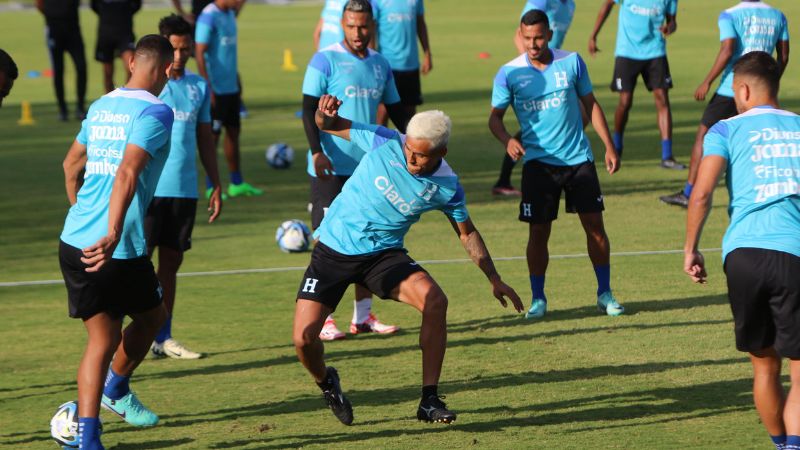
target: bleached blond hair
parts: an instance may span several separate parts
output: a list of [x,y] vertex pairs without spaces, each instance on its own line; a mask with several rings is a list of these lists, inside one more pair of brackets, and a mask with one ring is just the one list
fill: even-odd
[[431,150],[438,150],[446,147],[450,136],[452,124],[450,118],[443,112],[439,110],[431,110],[415,114],[408,123],[406,132],[407,136],[417,139],[427,140],[431,145]]

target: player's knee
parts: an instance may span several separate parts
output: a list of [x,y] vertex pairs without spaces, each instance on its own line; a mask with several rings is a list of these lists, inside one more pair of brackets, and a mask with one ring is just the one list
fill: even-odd
[[423,314],[438,315],[445,315],[448,307],[448,299],[442,290],[438,286],[434,285],[425,296],[425,303],[423,309]]
[[293,334],[293,341],[295,348],[300,349],[307,348],[314,344],[318,337],[318,333],[314,333],[310,330],[310,326],[298,331]]

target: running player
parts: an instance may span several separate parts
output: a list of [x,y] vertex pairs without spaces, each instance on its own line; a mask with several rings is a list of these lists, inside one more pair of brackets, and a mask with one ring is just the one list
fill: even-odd
[[445,213],[470,256],[491,282],[494,295],[504,307],[509,296],[517,313],[524,307],[512,288],[503,283],[479,233],[468,216],[464,193],[457,176],[444,159],[451,128],[450,119],[440,111],[428,111],[417,114],[409,122],[407,136],[380,126],[352,122],[339,115],[340,100],[333,96],[322,95],[315,120],[320,130],[350,141],[368,152],[334,201],[315,235],[319,240],[312,253],[311,260],[298,290],[294,323],[293,339],[299,359],[316,381],[332,411],[343,424],[350,425],[353,420],[352,409],[342,390],[336,369],[325,365],[322,342],[318,337],[326,316],[335,310],[347,286],[353,283],[361,283],[383,298],[397,300],[415,307],[422,313],[420,344],[422,351],[423,389],[416,418],[426,421],[450,423],[456,419],[455,413],[449,411],[438,395],[437,387],[446,346],[446,322],[447,298],[436,282],[406,252],[402,245],[407,231],[426,211],[439,210]]
[[707,76],[697,89],[694,96],[697,101],[704,101],[712,83],[722,73],[722,78],[718,89],[709,102],[701,119],[692,151],[687,181],[683,189],[674,194],[659,197],[662,202],[686,208],[695,182],[703,150],[703,141],[708,130],[721,120],[730,118],[737,114],[732,85],[733,75],[732,67],[743,54],[752,51],[761,51],[771,54],[776,51],[782,74],[788,64],[789,56],[789,42],[788,27],[785,16],[780,11],[765,4],[758,0],[744,0],[737,5],[722,12],[718,21],[721,45],[718,55]]
[[0,50],[0,107],[2,107],[3,99],[9,95],[15,81],[18,77],[18,68],[14,61],[8,53],[1,49]]
[[59,120],[66,121],[68,117],[67,107],[64,92],[64,52],[69,53],[77,73],[76,83],[77,101],[75,116],[79,121],[85,119],[85,103],[87,80],[87,71],[84,44],[81,33],[78,10],[80,5],[80,0],[36,0],[37,8],[45,18],[46,24],[46,39],[52,65],[54,87],[59,110]]
[[[703,255],[697,250],[703,225],[711,207],[713,192],[722,174],[727,173],[730,223],[722,241],[724,270],[727,277],[728,295],[734,319],[736,348],[749,354],[754,373],[753,388],[754,402],[761,420],[778,450],[800,448],[800,327],[800,230],[800,138],[800,117],[793,113],[779,109],[777,96],[783,67],[766,52],[756,51],[744,55],[733,67],[732,91],[739,116],[716,123],[705,136],[697,181],[689,202],[686,234],[684,270],[695,282],[704,283],[707,277]],[[786,396],[780,378],[783,357],[790,359],[791,386]]]
[[[546,13],[533,9],[522,16],[520,27],[527,51],[500,68],[494,82],[489,128],[514,160],[524,160],[519,220],[530,224],[527,257],[532,293],[532,304],[525,318],[537,319],[546,315],[547,299],[544,292],[545,274],[548,263],[548,243],[552,223],[557,217],[561,193],[566,192],[566,212],[578,214],[586,234],[588,250],[598,281],[597,305],[603,313],[613,316],[622,314],[624,309],[613,296],[610,287],[610,247],[603,223],[604,204],[591,148],[584,130],[580,103],[591,114],[592,124],[606,148],[604,165],[611,175],[619,169],[619,158],[614,148],[603,112],[592,92],[592,86],[584,61],[577,53],[549,49],[548,44],[552,33]],[[514,138],[506,131],[503,119],[509,105],[513,107],[522,131],[522,142]]]
[[613,142],[618,155],[622,155],[623,147],[623,136],[628,120],[629,112],[633,104],[633,94],[640,74],[648,90],[653,93],[661,136],[661,168],[682,170],[687,167],[675,160],[672,151],[672,117],[668,91],[673,87],[666,52],[666,38],[676,31],[677,0],[604,0],[588,44],[588,49],[591,56],[595,56],[599,50],[596,44],[596,38],[615,3],[620,3],[620,8],[614,73],[611,85],[612,91],[619,92],[620,96],[615,115]]
[[156,357],[168,357],[180,359],[199,359],[203,354],[190,350],[172,337],[172,323],[176,290],[177,272],[183,260],[183,253],[191,248],[191,236],[194,224],[197,204],[197,184],[196,151],[213,184],[213,190],[208,205],[209,223],[214,222],[221,211],[222,201],[213,135],[211,130],[210,97],[208,85],[202,77],[188,71],[185,66],[193,50],[192,26],[180,16],[172,15],[161,19],[158,32],[170,41],[175,52],[169,80],[159,97],[163,102],[172,108],[175,116],[171,142],[170,153],[146,216],[144,225],[149,256],[153,255],[155,247],[158,247],[158,278],[163,291],[163,300],[169,315],[151,347],[152,354]]
[[[241,92],[238,80],[236,11],[241,4],[241,0],[216,0],[204,8],[196,23],[196,58],[199,72],[211,86],[211,103],[213,124],[212,128],[217,142],[224,127],[225,133],[223,147],[230,174],[230,182],[226,194],[231,197],[263,195],[263,191],[244,181],[241,169],[240,146],[239,148],[241,125],[240,113],[241,107]],[[210,197],[213,190],[213,181],[206,177],[206,198]]]
[[[311,150],[308,155],[308,173],[311,178],[312,229],[318,228],[333,199],[341,192],[343,186],[365,154],[364,150],[350,142],[330,134],[321,134],[315,122],[315,115],[320,98],[325,94],[349,99],[342,109],[343,113],[354,120],[365,123],[376,123],[378,104],[384,103],[394,123],[400,131],[404,133],[407,120],[405,108],[401,104],[389,63],[382,55],[368,48],[372,35],[373,22],[371,4],[366,0],[348,0],[343,6],[343,13],[340,25],[344,31],[344,39],[323,49],[314,55],[307,69],[303,87],[303,116],[304,126]],[[371,312],[372,299],[370,291],[357,284],[355,290],[356,298],[350,332],[354,334],[361,332],[395,333],[398,327],[381,323]],[[332,316],[328,316],[319,338],[326,340],[344,339],[345,334],[338,329]]]
[[341,21],[346,0],[326,0],[319,20],[313,34],[314,46],[318,51],[332,45],[341,42],[344,38],[344,33],[341,25]]
[[122,61],[123,68],[126,74],[126,80],[129,80],[131,75],[129,66],[129,62],[133,54],[135,38],[133,31],[133,15],[142,7],[142,0],[91,0],[91,8],[98,16],[98,36],[96,46],[95,59],[103,65],[104,87],[107,93],[114,90],[114,56],[119,56]]
[[[522,11],[520,18],[529,11],[536,9],[546,13],[554,36],[548,47],[560,50],[574,16],[575,6],[574,0],[528,0]],[[492,189],[492,195],[509,196],[518,196],[522,193],[513,187],[511,180],[512,171],[516,162],[506,153],[503,158],[500,174],[498,180]],[[516,27],[514,42],[519,54],[526,52],[520,32],[520,28]],[[520,140],[521,136],[518,132],[514,139]]]
[[[172,47],[167,39],[156,35],[147,35],[136,45],[132,64],[132,77],[125,87],[113,91],[93,103],[83,124],[63,163],[67,194],[71,207],[65,221],[59,251],[60,264],[68,292],[70,317],[82,319],[88,334],[88,342],[78,372],[79,436],[81,449],[102,449],[98,417],[101,398],[104,406],[134,426],[152,426],[158,422],[158,416],[143,406],[129,386],[130,377],[147,353],[151,342],[167,316],[158,280],[148,257],[143,228],[144,215],[169,152],[173,111],[156,97],[166,84],[172,62]],[[122,321],[126,314],[133,320],[122,332]]]

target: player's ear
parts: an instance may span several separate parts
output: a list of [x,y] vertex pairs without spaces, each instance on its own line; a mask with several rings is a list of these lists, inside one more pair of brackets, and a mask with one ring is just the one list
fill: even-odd
[[447,145],[439,150],[441,158],[442,157],[445,157],[448,151]]
[[548,31],[547,37],[548,35],[548,43],[552,41],[553,37],[553,31],[554,30],[550,29]]

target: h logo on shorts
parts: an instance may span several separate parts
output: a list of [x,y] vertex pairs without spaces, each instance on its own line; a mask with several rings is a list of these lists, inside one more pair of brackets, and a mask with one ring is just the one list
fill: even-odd
[[555,77],[556,85],[557,88],[565,88],[569,86],[567,73],[564,71],[560,71],[562,72],[555,72],[554,77]]
[[522,213],[523,217],[532,217],[532,207],[531,203],[521,203],[522,209]]
[[318,279],[310,278],[306,278],[302,292],[307,293],[315,293],[315,288],[319,280]]

